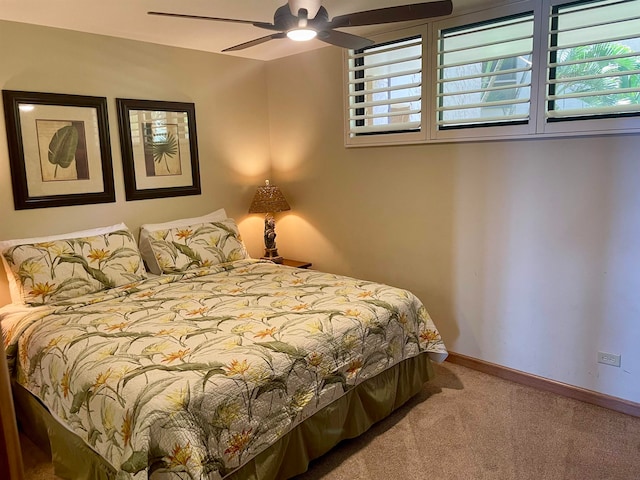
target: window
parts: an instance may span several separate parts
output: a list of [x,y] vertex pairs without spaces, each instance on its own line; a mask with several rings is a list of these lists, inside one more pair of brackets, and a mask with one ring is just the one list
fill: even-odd
[[437,124],[440,129],[528,123],[530,110],[533,40],[533,13],[529,12],[518,16],[493,20],[440,31],[438,45],[438,61]]
[[349,57],[349,136],[396,133],[419,132],[422,127],[422,36],[417,36],[371,47],[352,53]]
[[640,0],[591,0],[556,5],[551,8],[548,52],[547,103],[546,114],[548,122],[593,118],[605,118],[640,114]]
[[345,54],[347,85],[346,145],[375,145],[557,136],[582,134],[640,133],[640,0],[521,0],[473,13],[429,21],[425,25],[389,34],[378,44],[363,50]]

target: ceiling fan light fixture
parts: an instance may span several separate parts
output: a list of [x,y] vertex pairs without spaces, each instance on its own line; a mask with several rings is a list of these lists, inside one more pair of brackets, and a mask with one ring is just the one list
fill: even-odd
[[308,28],[296,28],[287,32],[287,37],[295,41],[307,41],[311,40],[317,36],[317,32],[315,30]]

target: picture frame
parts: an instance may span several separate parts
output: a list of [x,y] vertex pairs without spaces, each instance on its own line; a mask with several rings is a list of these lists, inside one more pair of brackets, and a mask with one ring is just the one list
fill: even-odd
[[109,130],[107,101],[105,97],[9,90],[2,90],[15,210],[115,202],[115,195]]
[[201,191],[199,168],[195,107],[193,103],[116,98],[117,106],[126,196],[127,200],[137,200],[192,195],[199,195]]

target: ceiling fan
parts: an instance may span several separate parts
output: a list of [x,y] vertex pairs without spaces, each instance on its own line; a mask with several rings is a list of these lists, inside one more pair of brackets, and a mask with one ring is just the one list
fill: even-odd
[[275,11],[273,24],[257,21],[163,12],[149,11],[148,14],[155,15],[246,24],[276,32],[268,35],[221,50],[224,52],[240,50],[261,44],[271,40],[285,38],[301,41],[317,38],[326,43],[355,50],[364,48],[375,44],[372,40],[337,30],[335,28],[364,26],[418,20],[452,14],[452,0],[444,0],[389,7],[340,15],[329,20],[328,12],[321,4],[321,0],[289,0],[287,4],[280,7]]

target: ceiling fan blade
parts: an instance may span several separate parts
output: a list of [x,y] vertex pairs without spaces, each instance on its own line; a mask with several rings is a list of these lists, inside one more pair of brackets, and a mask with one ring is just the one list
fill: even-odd
[[440,16],[448,15],[452,13],[453,7],[451,0],[443,0],[438,1],[391,7],[359,12],[338,16],[332,19],[329,26],[333,28],[373,25],[416,20]]
[[273,34],[267,36],[256,39],[227,48],[222,50],[222,52],[236,51],[241,50],[261,44],[274,39],[286,38],[286,33],[282,32],[277,33]]
[[339,47],[357,50],[373,45],[375,42],[366,38],[335,30],[324,30],[318,32],[317,38],[322,41]]
[[182,14],[166,12],[148,11],[147,14],[152,15],[174,17],[191,19],[215,21],[248,24],[261,28],[272,30],[281,30],[270,23],[247,20],[225,18],[205,16],[185,14]]

